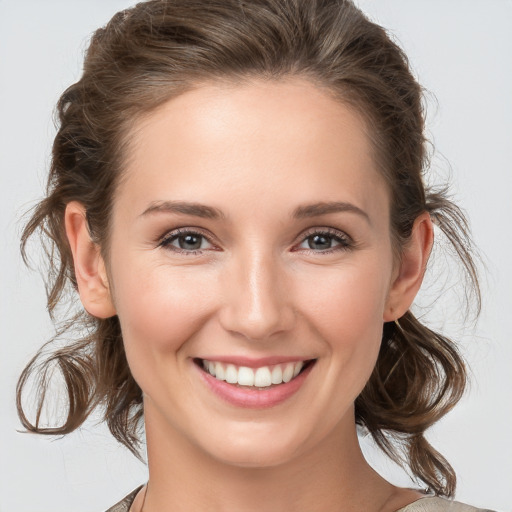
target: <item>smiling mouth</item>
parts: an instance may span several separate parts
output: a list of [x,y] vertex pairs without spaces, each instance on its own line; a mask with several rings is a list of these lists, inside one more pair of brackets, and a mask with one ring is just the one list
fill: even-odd
[[224,381],[236,387],[258,390],[268,390],[289,382],[293,380],[316,362],[316,359],[312,359],[303,361],[291,362],[253,368],[198,358],[194,358],[194,363],[203,371],[220,381]]

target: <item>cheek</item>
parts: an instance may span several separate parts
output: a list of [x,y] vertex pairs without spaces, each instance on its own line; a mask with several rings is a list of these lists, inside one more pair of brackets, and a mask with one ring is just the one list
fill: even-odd
[[325,369],[328,377],[337,386],[342,386],[355,399],[371,374],[377,358],[382,338],[383,316],[388,290],[391,265],[387,262],[367,260],[360,264],[340,267],[338,271],[331,271],[322,279],[320,275],[302,283],[303,288],[300,294],[304,299],[302,310],[307,314],[309,325],[314,326],[316,333],[322,340],[329,355],[329,367]]
[[382,327],[384,310],[389,286],[388,276],[390,272],[386,271],[388,264],[370,260],[354,265],[347,264],[336,269],[330,269],[322,275],[321,271],[315,274],[305,275],[306,279],[301,279],[301,291],[297,294],[304,298],[303,308],[313,317],[318,318],[317,324],[331,334],[336,331],[346,333],[354,331],[354,334],[363,330],[365,326],[377,325]]
[[115,303],[122,330],[125,347],[130,366],[136,363],[140,365],[151,360],[161,360],[162,356],[175,353],[205,322],[211,309],[211,295],[206,292],[212,286],[204,286],[207,277],[190,268],[174,269],[164,265],[152,265],[146,262],[140,265],[132,265],[128,268],[119,267],[114,277],[116,285],[115,290]]

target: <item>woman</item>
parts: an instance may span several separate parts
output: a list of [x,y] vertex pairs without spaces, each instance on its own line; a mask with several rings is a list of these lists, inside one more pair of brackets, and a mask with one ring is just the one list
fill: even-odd
[[[466,370],[453,342],[423,325],[408,311],[420,286],[432,246],[435,222],[454,247],[477,291],[478,287],[463,216],[442,194],[426,190],[421,179],[426,160],[420,88],[409,71],[405,56],[380,27],[371,23],[349,2],[274,1],[234,2],[146,2],[115,16],[106,28],[97,31],[88,50],[82,79],[63,94],[59,103],[60,128],[55,141],[47,198],[40,203],[24,232],[23,241],[42,228],[56,248],[60,260],[49,298],[50,312],[59,304],[68,281],[78,290],[85,312],[80,317],[92,334],[55,352],[47,364],[57,361],[65,376],[71,400],[66,424],[45,430],[27,420],[19,401],[20,417],[28,430],[54,434],[74,431],[99,404],[113,435],[136,453],[139,429],[144,416],[150,480],[111,510],[198,510],[448,510],[456,478],[447,461],[426,442],[423,432],[453,407],[463,393]],[[361,455],[355,425],[364,426],[391,458],[404,461],[430,493],[395,487],[374,472]],[[36,365],[35,359],[20,378],[19,395]],[[462,505],[453,510],[476,510]]]

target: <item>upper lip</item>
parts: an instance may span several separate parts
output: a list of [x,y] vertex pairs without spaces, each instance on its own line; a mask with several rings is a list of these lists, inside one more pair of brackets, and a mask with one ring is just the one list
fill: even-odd
[[241,366],[255,368],[293,362],[294,363],[301,361],[305,362],[314,358],[308,358],[297,356],[272,356],[255,358],[240,356],[231,356],[213,355],[199,358],[204,359],[208,361],[225,363],[226,364],[232,364],[236,366]]

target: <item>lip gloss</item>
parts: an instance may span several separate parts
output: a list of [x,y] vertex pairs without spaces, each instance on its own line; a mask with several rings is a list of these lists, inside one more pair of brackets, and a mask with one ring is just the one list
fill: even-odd
[[199,373],[200,377],[210,390],[222,399],[235,406],[245,408],[269,408],[277,405],[285,401],[297,392],[301,387],[309,374],[315,363],[313,362],[294,378],[288,382],[272,386],[267,389],[259,389],[248,387],[242,387],[222,381],[217,379],[194,364],[194,366]]

